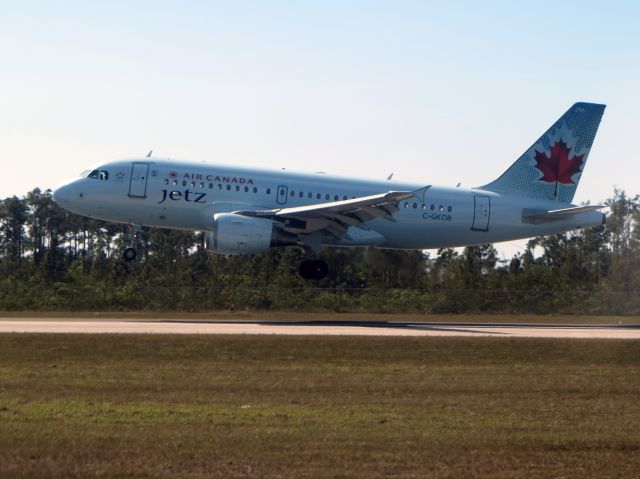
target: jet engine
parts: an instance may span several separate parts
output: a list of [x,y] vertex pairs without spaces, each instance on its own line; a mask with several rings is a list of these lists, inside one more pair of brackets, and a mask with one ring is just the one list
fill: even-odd
[[287,233],[275,228],[272,221],[230,213],[219,213],[214,215],[213,230],[205,234],[205,246],[208,252],[219,254],[252,254],[267,251],[270,247],[296,245],[297,241],[297,235]]

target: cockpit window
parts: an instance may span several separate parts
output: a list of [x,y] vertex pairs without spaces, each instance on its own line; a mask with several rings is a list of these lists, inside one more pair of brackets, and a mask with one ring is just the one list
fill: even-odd
[[108,180],[108,172],[105,170],[95,170],[91,171],[87,174],[83,173],[82,177],[89,177],[87,178],[97,179],[105,181]]

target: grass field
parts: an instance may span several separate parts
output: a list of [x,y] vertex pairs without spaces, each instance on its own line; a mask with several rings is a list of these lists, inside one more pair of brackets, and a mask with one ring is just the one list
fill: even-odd
[[0,335],[0,476],[9,477],[410,477],[640,477],[640,345],[635,341],[442,338],[404,338],[93,335],[6,335]]

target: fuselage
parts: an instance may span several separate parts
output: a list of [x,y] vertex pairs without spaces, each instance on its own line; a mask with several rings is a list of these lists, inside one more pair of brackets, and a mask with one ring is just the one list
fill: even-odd
[[326,203],[394,191],[420,191],[416,196],[400,203],[392,221],[376,219],[366,223],[367,229],[351,227],[348,238],[323,237],[323,244],[342,246],[368,245],[386,248],[411,249],[424,249],[498,242],[554,233],[603,224],[605,215],[594,211],[572,215],[568,218],[535,225],[524,219],[524,212],[533,210],[548,211],[571,207],[570,204],[490,191],[478,188],[455,188],[435,186],[428,183],[404,183],[393,181],[376,181],[341,177],[318,173],[312,174],[150,158],[110,162],[90,170],[87,174],[57,189],[54,194],[55,201],[72,212],[106,221],[164,228],[206,231],[213,229],[213,218],[216,213],[252,210],[265,210]]

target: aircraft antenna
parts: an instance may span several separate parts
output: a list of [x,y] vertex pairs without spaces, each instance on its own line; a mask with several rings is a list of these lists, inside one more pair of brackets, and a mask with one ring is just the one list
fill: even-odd
[[153,150],[150,150],[146,156],[147,158],[151,157],[151,156],[153,152]]

